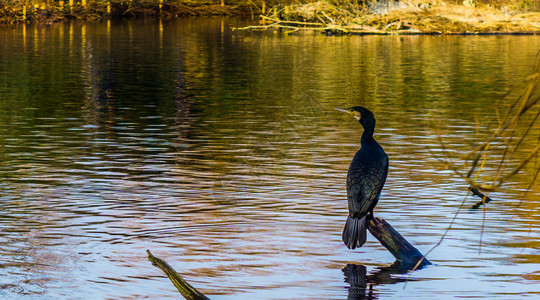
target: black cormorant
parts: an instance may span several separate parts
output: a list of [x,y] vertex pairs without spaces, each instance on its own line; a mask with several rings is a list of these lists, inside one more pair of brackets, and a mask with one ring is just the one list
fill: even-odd
[[364,107],[357,106],[346,109],[335,108],[337,110],[348,113],[360,122],[364,129],[361,139],[361,147],[355,155],[349,167],[347,178],[347,192],[349,213],[343,233],[342,238],[346,246],[350,249],[354,249],[363,245],[366,240],[366,226],[368,221],[373,218],[373,210],[380,197],[381,191],[385,183],[388,171],[388,157],[382,147],[377,143],[373,137],[375,125],[375,119],[373,113]]

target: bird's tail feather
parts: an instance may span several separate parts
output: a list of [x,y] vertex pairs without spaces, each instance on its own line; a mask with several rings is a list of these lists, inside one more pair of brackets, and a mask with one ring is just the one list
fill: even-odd
[[348,216],[345,227],[343,231],[342,238],[346,246],[350,249],[354,249],[363,245],[366,241],[366,216],[359,219],[354,217]]

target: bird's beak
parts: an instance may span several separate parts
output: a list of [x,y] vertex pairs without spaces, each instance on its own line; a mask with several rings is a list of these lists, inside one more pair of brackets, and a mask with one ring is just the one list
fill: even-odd
[[349,114],[351,114],[351,111],[347,110],[349,109],[335,108],[335,110],[343,112]]

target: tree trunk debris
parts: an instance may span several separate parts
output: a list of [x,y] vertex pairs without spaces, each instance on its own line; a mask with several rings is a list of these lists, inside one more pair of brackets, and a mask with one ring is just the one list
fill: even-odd
[[418,268],[431,264],[425,257],[390,225],[382,218],[375,217],[369,222],[367,227],[371,234],[398,260],[403,264],[412,266]]

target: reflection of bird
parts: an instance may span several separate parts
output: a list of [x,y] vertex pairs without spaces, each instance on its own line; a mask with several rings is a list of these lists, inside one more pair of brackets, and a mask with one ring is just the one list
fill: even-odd
[[337,110],[348,113],[358,120],[362,125],[364,129],[361,139],[361,149],[357,151],[350,165],[347,176],[347,192],[349,213],[342,237],[345,244],[349,249],[354,249],[363,245],[366,240],[366,226],[369,219],[373,218],[373,209],[378,201],[388,173],[388,157],[380,145],[374,140],[373,135],[375,124],[375,119],[372,112],[363,107],[358,106],[347,109],[335,109]]
[[377,299],[378,296],[375,292],[374,286],[379,285],[384,285],[401,283],[410,280],[416,280],[407,278],[407,276],[398,276],[401,274],[406,274],[415,266],[403,264],[397,260],[392,265],[377,267],[372,270],[371,274],[367,274],[366,266],[361,265],[351,264],[347,264],[342,270],[345,276],[345,282],[349,283],[348,295],[347,299]]

